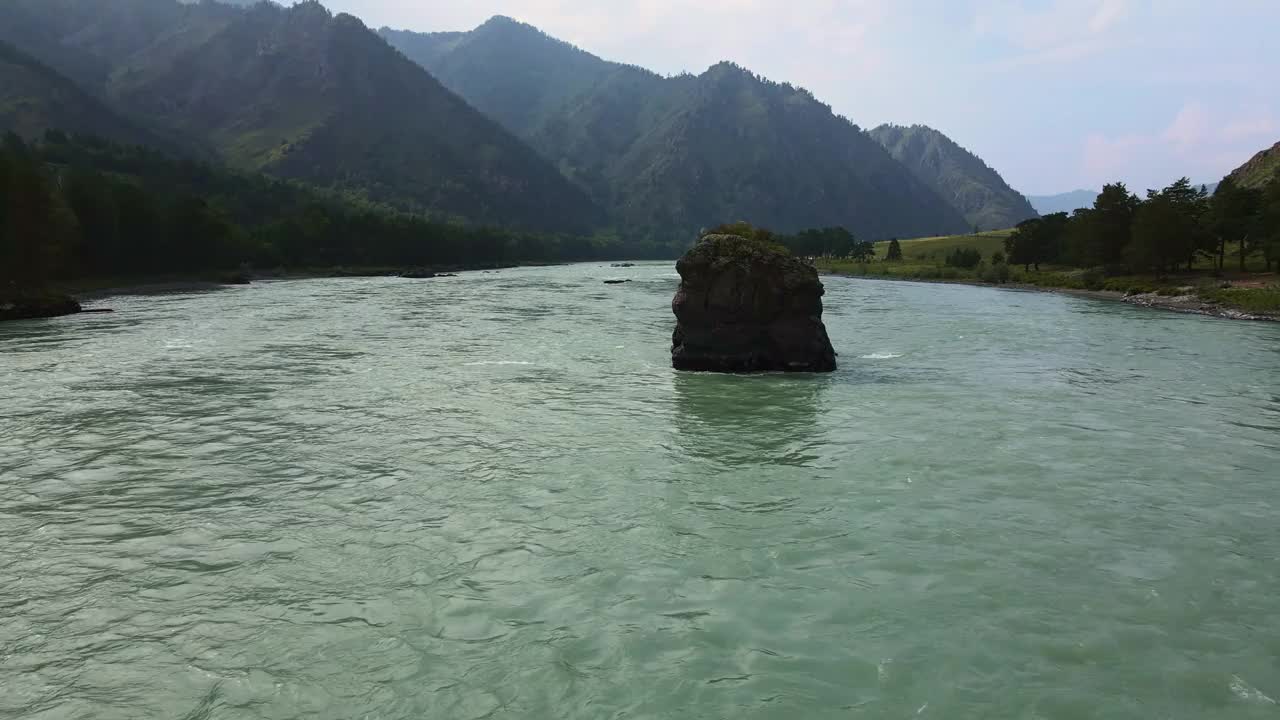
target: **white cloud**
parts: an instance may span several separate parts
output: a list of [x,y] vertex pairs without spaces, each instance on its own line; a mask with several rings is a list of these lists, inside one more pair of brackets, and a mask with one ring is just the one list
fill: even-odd
[[1128,13],[1128,0],[1103,0],[1098,7],[1089,22],[1089,30],[1093,33],[1097,34],[1105,31],[1124,18]]
[[1160,140],[1170,144],[1182,152],[1186,152],[1204,144],[1213,131],[1213,122],[1204,106],[1196,101],[1185,105],[1181,108],[1171,123],[1156,140]]
[[1165,128],[1148,133],[1133,133],[1112,136],[1094,132],[1085,138],[1082,157],[1082,170],[1094,186],[1117,179],[1132,180],[1131,189],[1161,187],[1184,175],[1196,182],[1216,181],[1272,141],[1279,130],[1270,111],[1253,109],[1236,109],[1232,112],[1211,109],[1203,103],[1193,101],[1184,104]]
[[987,0],[977,5],[972,26],[975,34],[985,41],[997,40],[1008,44],[1016,52],[988,65],[988,69],[1008,70],[1047,64],[1061,64],[1075,62],[1106,49],[1113,31],[1122,23],[1129,13],[1128,0],[1053,0],[1046,5],[1032,9],[1022,0]]

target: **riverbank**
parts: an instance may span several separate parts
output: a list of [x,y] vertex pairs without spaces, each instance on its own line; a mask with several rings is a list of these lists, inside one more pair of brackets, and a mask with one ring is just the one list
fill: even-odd
[[[211,273],[118,276],[90,278],[56,283],[41,291],[24,291],[9,297],[0,296],[0,321],[51,318],[92,311],[103,312],[105,308],[84,306],[122,295],[154,295],[213,291],[259,281],[315,279],[349,277],[401,277],[420,280],[449,277],[461,272],[485,272],[517,267],[513,264],[485,263],[468,265],[390,267],[386,266],[279,269],[262,272],[238,271]],[[527,263],[531,266],[557,264],[553,263]]]
[[[987,282],[976,278],[924,278],[853,272],[838,269],[832,264],[820,264],[819,271],[824,275],[886,281],[958,284],[1008,290],[1055,293],[1091,299],[1118,302],[1148,308],[1188,314],[1195,314],[1237,320],[1280,322],[1280,289],[1256,284],[1201,289],[1195,285],[1170,284],[1157,287],[1147,279],[1130,279],[1113,283],[1117,286],[1129,284],[1129,289],[1095,289],[1030,282],[1013,281],[1002,283]],[[1044,277],[1057,275],[1045,272]]]
[[447,277],[453,273],[499,270],[518,266],[510,264],[487,263],[472,265],[424,266],[351,266],[283,268],[267,271],[236,271],[217,274],[206,273],[179,275],[147,275],[98,278],[58,284],[55,288],[82,300],[90,300],[119,295],[142,295],[205,291],[269,280],[294,280],[349,277],[402,277],[416,279],[428,279],[432,277]]

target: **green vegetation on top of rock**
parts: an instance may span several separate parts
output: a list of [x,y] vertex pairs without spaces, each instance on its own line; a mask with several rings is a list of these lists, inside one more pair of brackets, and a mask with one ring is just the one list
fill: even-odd
[[1010,228],[1022,221],[1036,216],[1037,212],[1023,195],[1012,189],[997,172],[975,155],[935,129],[920,125],[910,126],[883,125],[870,131],[871,136],[887,148],[892,156],[905,165],[918,177],[964,215],[969,224],[983,230]]

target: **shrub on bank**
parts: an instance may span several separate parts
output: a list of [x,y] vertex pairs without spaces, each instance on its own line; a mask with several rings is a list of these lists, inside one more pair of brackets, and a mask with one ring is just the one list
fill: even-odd
[[1215,288],[1200,290],[1198,295],[1204,300],[1220,304],[1239,308],[1247,312],[1274,314],[1280,314],[1280,286],[1274,285],[1268,287],[1254,288]]

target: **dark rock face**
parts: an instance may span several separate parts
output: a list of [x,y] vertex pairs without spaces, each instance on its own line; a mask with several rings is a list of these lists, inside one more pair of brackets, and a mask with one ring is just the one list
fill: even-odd
[[81,312],[81,306],[76,300],[68,296],[56,294],[20,294],[7,298],[0,298],[0,321],[57,317]]
[[821,319],[824,289],[813,266],[778,249],[733,235],[707,235],[676,264],[682,281],[672,304],[678,322],[673,337],[672,364],[678,370],[742,373],[774,371],[797,372],[829,372],[836,369],[836,356]]

